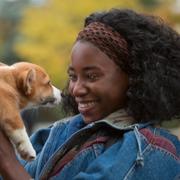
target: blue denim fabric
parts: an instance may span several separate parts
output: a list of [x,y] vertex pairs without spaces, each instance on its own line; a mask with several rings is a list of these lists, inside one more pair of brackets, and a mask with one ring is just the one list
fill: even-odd
[[[100,121],[86,126],[79,114],[66,122],[59,122],[48,128],[35,133],[31,138],[31,140],[37,153],[37,157],[35,161],[31,162],[26,162],[21,159],[21,162],[34,179],[71,180],[73,179],[78,180],[95,180],[99,179],[106,180],[167,180],[179,179],[180,175],[180,141],[168,132],[162,129],[154,128],[148,124],[135,124],[127,127],[121,128],[114,127],[106,121]],[[55,161],[63,153],[78,139],[85,136],[91,130],[97,128],[102,129],[104,126],[115,129],[122,132],[123,136],[116,142],[107,148],[101,143],[94,144],[94,145],[80,151],[71,161],[66,164],[60,172],[47,179],[49,173],[51,172],[52,166]],[[140,129],[148,129],[146,134],[142,133]],[[150,133],[149,139],[146,135]],[[157,144],[154,143],[156,139]]]

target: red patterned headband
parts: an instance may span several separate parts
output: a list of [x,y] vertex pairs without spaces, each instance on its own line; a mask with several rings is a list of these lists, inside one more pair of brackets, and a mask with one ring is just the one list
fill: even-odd
[[81,31],[80,31],[78,35],[77,40],[83,40],[88,41],[95,45],[97,47],[103,52],[111,59],[115,61],[116,63],[122,65],[123,67],[122,63],[124,64],[127,59],[128,55],[128,49],[126,40],[116,31],[111,27],[99,22],[95,22],[91,23],[87,26]]

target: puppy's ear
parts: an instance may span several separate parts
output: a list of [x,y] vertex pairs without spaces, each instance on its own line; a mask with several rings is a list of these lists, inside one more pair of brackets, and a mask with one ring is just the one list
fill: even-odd
[[25,89],[25,93],[26,95],[30,95],[32,91],[32,85],[36,78],[36,73],[34,69],[30,69],[27,73],[25,80],[25,85],[24,83],[25,87],[24,85]]
[[36,71],[33,69],[29,69],[21,73],[19,78],[18,87],[22,90],[25,95],[30,95],[32,93],[33,87],[33,82],[35,81],[36,77]]

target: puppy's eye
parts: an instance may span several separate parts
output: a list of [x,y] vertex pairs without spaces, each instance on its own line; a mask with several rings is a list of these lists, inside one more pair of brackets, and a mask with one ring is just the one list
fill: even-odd
[[47,85],[51,85],[51,81],[49,81],[48,80]]

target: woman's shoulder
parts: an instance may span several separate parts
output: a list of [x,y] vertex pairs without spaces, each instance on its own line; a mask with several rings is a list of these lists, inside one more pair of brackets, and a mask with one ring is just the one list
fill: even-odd
[[146,142],[156,148],[164,149],[164,150],[173,154],[174,155],[179,158],[180,156],[180,141],[179,141],[178,137],[173,134],[168,130],[163,128],[158,127],[146,127],[148,128],[143,128],[139,130],[140,134],[145,138]]

